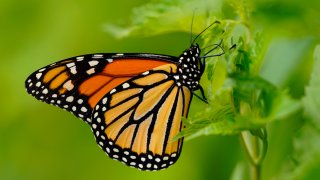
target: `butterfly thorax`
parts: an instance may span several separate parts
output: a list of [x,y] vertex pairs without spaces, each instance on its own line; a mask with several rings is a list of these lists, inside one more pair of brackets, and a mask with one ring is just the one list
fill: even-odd
[[192,45],[189,49],[185,50],[179,57],[178,66],[178,70],[177,75],[174,76],[177,82],[178,86],[182,85],[187,87],[192,90],[197,90],[199,87],[199,83],[201,76],[203,72],[199,69],[200,57],[199,58],[200,53],[200,49],[197,43],[196,45]]

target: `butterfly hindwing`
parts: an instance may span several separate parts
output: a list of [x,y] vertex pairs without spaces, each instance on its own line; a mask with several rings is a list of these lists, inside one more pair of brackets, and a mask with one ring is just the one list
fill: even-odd
[[92,116],[92,122],[91,126],[96,138],[97,143],[110,157],[121,161],[130,166],[145,170],[157,170],[165,168],[174,163],[178,158],[181,151],[183,139],[172,141],[172,138],[178,134],[183,127],[181,120],[181,116],[187,116],[188,110],[191,100],[191,93],[189,89],[183,86],[177,86],[174,75],[177,70],[177,66],[173,64],[167,64],[145,72],[129,80],[113,89],[102,98],[95,107]]

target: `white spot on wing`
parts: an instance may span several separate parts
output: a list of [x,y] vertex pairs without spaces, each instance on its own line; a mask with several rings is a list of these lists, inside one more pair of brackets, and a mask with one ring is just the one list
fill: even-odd
[[78,101],[78,104],[82,104],[83,103],[83,99],[78,99],[77,103]]
[[77,61],[81,61],[85,58],[82,56],[78,57],[76,57]]
[[112,89],[110,92],[110,94],[112,94],[116,92],[116,89]]
[[100,62],[98,61],[90,61],[88,62],[90,66],[94,66],[98,64]]
[[106,149],[107,153],[110,153],[110,150],[107,146]]
[[86,71],[86,73],[90,75],[91,74],[95,73],[95,68],[92,68]]
[[74,85],[73,85],[71,80],[68,80],[65,84],[64,82],[63,88],[67,89],[69,91],[73,89],[74,87]]
[[72,96],[70,96],[66,98],[67,103],[68,102],[72,102],[74,99],[74,97]]
[[101,137],[100,135],[101,139],[105,140],[106,139],[105,136],[101,135]]
[[65,65],[69,68],[70,68],[76,65],[74,64],[76,63],[71,62],[73,63],[69,63]]
[[94,53],[93,58],[103,58],[103,55],[101,54],[95,54]]
[[128,83],[124,83],[122,86],[124,89],[129,87],[130,85]]
[[106,96],[102,101],[103,104],[107,104],[106,103],[108,99]]
[[81,109],[82,112],[87,112],[87,108],[83,107]]
[[47,94],[48,93],[48,89],[44,89],[42,92],[43,94]]
[[70,68],[70,71],[72,74],[76,74],[77,73],[76,68],[76,66],[74,66]]
[[37,73],[36,76],[37,79],[40,79],[42,75],[42,73]]
[[47,68],[43,68],[38,71],[38,72],[42,72]]

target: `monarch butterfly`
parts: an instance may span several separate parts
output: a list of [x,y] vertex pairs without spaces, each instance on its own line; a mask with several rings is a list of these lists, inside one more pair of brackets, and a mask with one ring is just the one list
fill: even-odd
[[212,25],[212,24],[204,30],[191,42],[191,46],[178,57],[155,54],[132,53],[124,54],[106,53],[82,55],[66,59],[44,67],[36,71],[28,77],[25,83],[27,92],[39,100],[59,107],[69,111],[90,125],[96,139],[97,144],[105,151],[108,156],[122,162],[127,165],[142,170],[158,170],[166,168],[176,162],[180,155],[183,142],[183,137],[176,141],[171,141],[184,127],[180,116],[187,117],[192,98],[193,92],[200,89],[203,95],[203,92],[199,82],[205,68],[205,58],[210,56],[200,56],[201,50],[194,42],[199,35]]

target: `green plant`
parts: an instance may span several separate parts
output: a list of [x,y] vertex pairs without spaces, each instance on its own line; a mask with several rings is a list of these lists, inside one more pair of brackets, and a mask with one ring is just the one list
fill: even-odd
[[[304,39],[310,50],[314,46],[313,42],[319,38],[316,31],[308,26],[311,23],[318,23],[313,19],[308,19],[310,12],[300,7],[298,2],[290,2],[286,7],[286,2],[268,1],[255,2],[242,0],[238,1],[234,0],[201,1],[193,0],[164,0],[160,1],[154,1],[146,5],[136,8],[132,16],[132,24],[128,27],[122,27],[108,24],[105,29],[119,37],[149,35],[158,35],[169,32],[178,31],[190,33],[190,22],[192,18],[192,11],[197,7],[193,29],[194,34],[198,33],[211,23],[217,20],[220,22],[201,35],[201,43],[204,47],[223,40],[222,46],[225,51],[225,55],[207,60],[206,70],[202,78],[201,82],[209,101],[208,105],[202,103],[198,109],[206,109],[202,111],[191,111],[189,118],[183,120],[186,127],[176,138],[184,137],[190,139],[206,135],[239,135],[252,168],[250,175],[252,179],[261,179],[261,170],[268,148],[268,124],[280,120],[289,122],[293,116],[298,117],[299,127],[302,127],[293,138],[295,146],[291,155],[295,166],[289,165],[289,169],[281,169],[274,177],[284,179],[301,179],[314,177],[320,174],[314,170],[320,161],[320,148],[318,144],[320,135],[320,126],[319,117],[320,101],[319,97],[320,87],[320,48],[316,48],[312,76],[309,84],[306,88],[305,94],[300,92],[292,92],[293,85],[284,83],[281,78],[293,79],[297,76],[289,71],[281,71],[278,76],[271,73],[266,75],[261,69],[268,59],[267,51],[271,49],[276,38],[284,35],[295,38],[312,36],[312,40]],[[279,62],[279,64],[298,67],[299,61],[286,62]],[[295,56],[304,59],[303,55],[311,51],[306,49],[303,53],[298,51],[292,52]],[[297,22],[291,20],[297,18],[306,21],[305,29]],[[289,31],[285,31],[286,27],[294,30],[296,34]],[[277,26],[276,31],[268,25]],[[291,43],[289,47],[293,49],[295,44]],[[215,53],[219,53],[219,47]],[[266,175],[266,179],[271,178]]]

